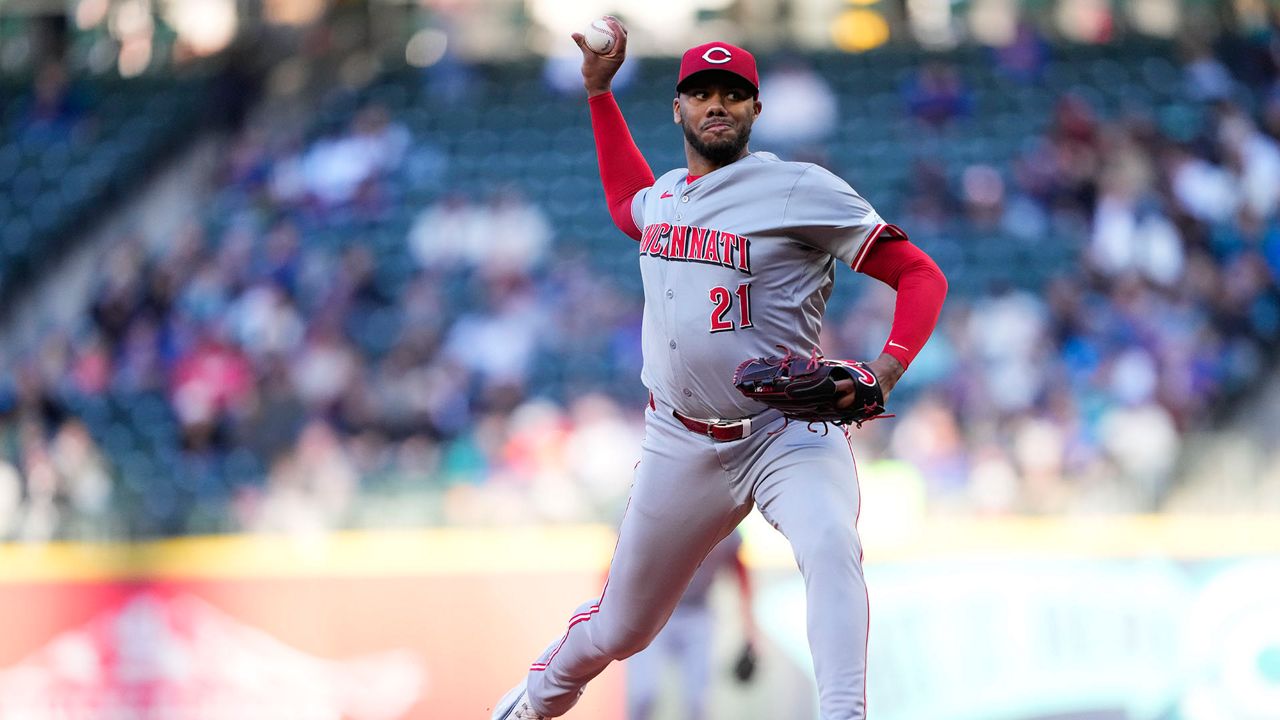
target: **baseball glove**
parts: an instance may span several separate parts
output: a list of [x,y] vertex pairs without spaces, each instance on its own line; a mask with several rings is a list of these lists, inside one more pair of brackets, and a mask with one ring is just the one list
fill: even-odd
[[[885,413],[883,392],[878,380],[864,363],[826,359],[816,348],[807,359],[779,346],[785,353],[781,356],[749,359],[738,366],[733,377],[734,386],[745,396],[777,409],[787,418],[812,423],[852,424],[861,427],[862,423]],[[852,404],[845,408],[837,407],[837,401],[843,396],[837,392],[837,380],[852,379],[854,396]]]

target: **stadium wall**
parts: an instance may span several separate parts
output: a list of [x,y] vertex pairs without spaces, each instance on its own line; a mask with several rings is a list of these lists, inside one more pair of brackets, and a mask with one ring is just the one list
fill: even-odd
[[[197,537],[134,545],[8,545],[0,547],[0,719],[119,717],[308,719],[475,718],[515,679],[510,674],[562,630],[565,611],[597,592],[614,538],[607,526],[514,529],[445,529],[296,536]],[[1143,517],[1078,520],[998,519],[936,520],[908,529],[871,525],[864,530],[873,613],[869,699],[882,720],[959,720],[1067,716],[1153,718],[1271,718],[1280,689],[1280,517]],[[762,677],[755,687],[734,689],[726,673],[718,673],[715,717],[812,718],[801,583],[784,540],[754,519],[746,527],[749,556],[758,585],[755,611],[765,642]],[[621,720],[623,669],[614,666],[593,685],[570,717]],[[717,641],[719,657],[732,652],[733,632],[727,623]],[[1217,708],[1228,714],[1196,713],[1197,706]]]

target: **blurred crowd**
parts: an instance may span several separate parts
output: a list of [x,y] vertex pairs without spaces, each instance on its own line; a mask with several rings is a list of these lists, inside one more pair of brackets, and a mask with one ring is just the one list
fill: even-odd
[[[1267,377],[1280,343],[1280,103],[1275,54],[1259,86],[1247,87],[1202,47],[1192,47],[1185,68],[1185,91],[1204,111],[1194,126],[1162,127],[1152,108],[1135,108],[1104,120],[1085,98],[1068,93],[1057,100],[1048,132],[1027,145],[1007,171],[975,163],[951,182],[939,166],[925,160],[916,167],[900,223],[924,243],[929,237],[1004,238],[1035,251],[1047,242],[1069,241],[1081,247],[1075,266],[1034,291],[995,284],[978,297],[950,300],[938,335],[909,375],[921,395],[894,426],[878,425],[879,442],[865,442],[867,455],[886,443],[892,455],[912,464],[934,510],[1047,513],[1158,509],[1168,502],[1188,456],[1187,433],[1229,420],[1231,409]],[[882,292],[867,295],[835,331],[838,345],[866,356],[865,327],[888,328],[893,298]],[[906,94],[907,105],[923,128],[938,124],[939,114],[917,114],[915,95]],[[1280,483],[1280,458],[1272,456],[1263,482]]]
[[[1080,501],[1097,508],[1120,502],[1139,509],[1159,507],[1173,489],[1170,484],[1189,455],[1183,445],[1187,431],[1229,420],[1231,410],[1269,375],[1280,338],[1280,125],[1275,122],[1280,99],[1275,70],[1280,64],[1273,41],[1269,53],[1251,55],[1250,67],[1269,66],[1254,88],[1243,84],[1201,47],[1188,47],[1184,92],[1202,104],[1198,123],[1162,125],[1150,111],[1135,109],[1103,122],[1081,98],[1066,96],[1058,103],[1051,131],[1014,163],[1012,191],[1005,193],[993,174],[974,167],[965,172],[962,196],[968,223],[1001,223],[1010,234],[1034,240],[1028,229],[1083,240],[1078,272],[1058,277],[1040,294],[994,293],[969,309],[967,343],[983,361],[977,370],[989,378],[981,393],[946,400],[966,420],[984,405],[995,405],[1002,422],[987,439],[966,426],[966,445],[984,457],[983,472],[970,471],[969,486],[1006,487],[1024,508],[1055,511]],[[1208,62],[1216,84],[1210,89],[1200,79]],[[1266,482],[1280,480],[1274,456]]]
[[[642,429],[638,355],[641,297],[590,252],[562,245],[544,211],[513,186],[497,185],[486,196],[444,191],[400,225],[383,221],[401,210],[396,181],[405,172],[441,172],[449,158],[431,153],[384,108],[371,103],[344,125],[311,138],[274,138],[252,125],[233,139],[210,214],[156,248],[126,238],[109,257],[82,326],[49,335],[42,346],[19,360],[0,417],[0,535],[33,539],[81,535],[106,526],[122,470],[100,450],[102,428],[88,427],[74,411],[86,398],[147,395],[163,398],[166,413],[149,413],[145,422],[172,424],[176,473],[234,455],[251,471],[215,478],[214,504],[225,509],[214,530],[304,530],[360,525],[613,520],[625,499]],[[1220,419],[1233,400],[1255,388],[1274,362],[1280,330],[1280,89],[1273,71],[1241,79],[1212,55],[1188,53],[1185,90],[1205,111],[1190,132],[1164,127],[1150,107],[1106,118],[1081,95],[1060,97],[1046,133],[1028,143],[1009,168],[975,163],[954,174],[924,158],[900,197],[898,223],[923,245],[1017,241],[1034,254],[1048,242],[1073,242],[1081,251],[1069,268],[1035,291],[1002,284],[950,297],[937,333],[895,394],[897,418],[853,433],[860,457],[902,459],[913,469],[933,511],[1002,514],[1156,510],[1175,490],[1186,433]],[[828,319],[823,342],[828,355],[867,358],[878,352],[892,319],[893,291],[844,273],[836,287],[856,298]],[[901,121],[930,133],[974,109],[955,70],[934,62],[903,87]],[[817,74],[790,59],[770,70],[781,91],[827,97],[831,106],[796,136],[790,123],[763,129],[759,147],[809,157],[840,102]],[[196,531],[181,510],[167,532]],[[1022,82],[1035,82],[1035,69],[1016,56]],[[315,241],[335,225],[352,230],[327,242]],[[602,232],[601,244],[626,242]]]

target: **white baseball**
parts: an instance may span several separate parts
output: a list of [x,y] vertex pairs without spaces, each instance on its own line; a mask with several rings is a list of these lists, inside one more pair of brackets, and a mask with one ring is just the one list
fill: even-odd
[[585,43],[590,50],[600,55],[607,55],[614,47],[616,39],[613,31],[604,19],[596,19],[583,33]]

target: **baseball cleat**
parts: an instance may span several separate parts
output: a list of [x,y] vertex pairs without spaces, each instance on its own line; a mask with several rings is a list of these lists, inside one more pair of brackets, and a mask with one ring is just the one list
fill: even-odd
[[530,705],[527,692],[527,680],[522,682],[505,694],[495,707],[491,720],[549,720],[546,716],[539,714]]

